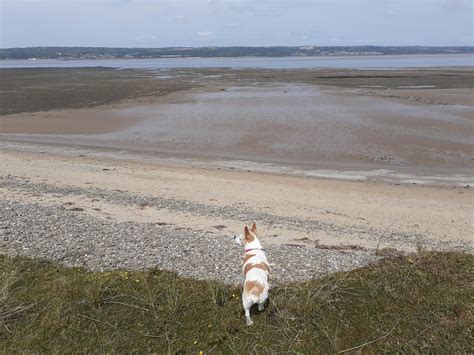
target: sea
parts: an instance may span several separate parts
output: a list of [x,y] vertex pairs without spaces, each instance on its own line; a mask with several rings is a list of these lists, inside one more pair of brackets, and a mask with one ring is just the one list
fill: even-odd
[[300,69],[323,68],[342,68],[367,70],[372,69],[388,69],[440,67],[474,67],[474,54],[445,54],[443,55],[415,55],[375,56],[350,56],[304,57],[247,57],[191,58],[164,58],[142,59],[105,59],[83,60],[58,60],[54,59],[48,60],[39,59],[21,60],[0,60],[0,68],[39,68],[58,67],[63,68],[86,67],[106,67],[128,69],[151,69],[155,70],[164,69],[189,68],[223,68],[246,69],[256,68],[271,69]]

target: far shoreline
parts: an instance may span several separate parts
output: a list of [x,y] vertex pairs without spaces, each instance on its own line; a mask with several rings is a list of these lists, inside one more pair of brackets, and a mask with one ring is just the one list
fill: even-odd
[[[272,69],[279,70],[290,69],[294,70],[301,69],[351,69],[356,70],[377,69],[381,70],[390,69],[467,68],[474,68],[474,53],[456,53],[450,54],[444,53],[442,54],[377,54],[363,55],[359,54],[349,55],[291,56],[231,56],[201,57],[197,56],[175,57],[158,57],[136,58],[112,57],[84,58],[40,58],[18,59],[0,59],[0,69],[17,68],[40,68],[45,67],[54,68],[50,63],[60,63],[59,68],[69,67],[73,68],[88,67],[101,67],[100,62],[107,64],[106,67],[121,69],[141,69],[164,70],[186,68],[194,68],[198,69],[213,68],[256,69]],[[332,60],[345,62],[361,60],[386,60],[419,59],[421,58],[457,58],[466,58],[466,62],[460,64],[450,63],[435,65],[431,63],[409,63],[397,65],[382,65],[378,63],[374,65],[353,65],[349,63],[342,65],[329,65]],[[176,62],[176,65],[170,65],[151,67],[137,65],[133,66],[107,65],[114,62],[147,64],[147,62],[162,63]],[[301,63],[314,61],[315,66],[308,66],[288,65],[283,67],[262,65],[265,61],[274,63],[285,62]],[[247,65],[218,65],[226,61],[235,61],[243,63],[250,62],[255,62],[260,65],[251,66]],[[180,66],[179,63],[188,63],[193,61],[201,61],[194,65]],[[95,62],[100,64],[92,66],[86,65]],[[67,63],[76,63],[79,65],[63,65]],[[213,60],[216,65],[209,65],[204,62],[212,64]],[[316,64],[326,64],[321,67]]]
[[81,58],[74,58],[70,59],[66,58],[39,58],[17,59],[10,58],[0,59],[0,61],[20,61],[43,60],[66,60],[64,61],[73,60],[81,61],[98,60],[139,60],[162,59],[168,60],[171,59],[229,59],[243,58],[242,59],[248,58],[257,59],[276,59],[280,58],[285,59],[305,59],[328,58],[335,58],[339,59],[359,57],[364,58],[395,57],[419,57],[423,56],[427,57],[448,56],[470,56],[474,57],[474,53],[441,53],[429,54],[425,53],[415,54],[372,54],[324,55],[311,55],[307,56],[305,55],[283,56],[256,56],[252,55],[246,56],[245,55],[239,56],[172,56],[150,57],[137,58],[131,57],[113,57]]

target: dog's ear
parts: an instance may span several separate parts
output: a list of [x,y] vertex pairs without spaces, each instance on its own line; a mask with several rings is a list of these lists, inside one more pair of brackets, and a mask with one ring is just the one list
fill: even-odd
[[247,226],[245,226],[244,230],[245,240],[247,243],[253,241],[254,237],[251,234]]
[[251,230],[254,234],[257,234],[257,228],[256,223],[253,223]]

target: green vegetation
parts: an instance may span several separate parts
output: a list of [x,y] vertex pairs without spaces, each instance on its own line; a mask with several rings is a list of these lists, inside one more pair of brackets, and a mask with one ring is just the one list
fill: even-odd
[[118,48],[96,47],[44,47],[10,48],[0,49],[0,59],[27,59],[31,58],[46,59],[89,59],[112,58],[149,58],[172,57],[237,57],[248,56],[271,57],[298,56],[352,55],[406,55],[429,54],[459,54],[474,53],[474,46],[452,46],[438,47],[416,46],[287,46],[253,47],[235,46],[233,47],[178,47],[156,48]]
[[455,353],[472,351],[472,284],[473,256],[459,253],[427,253],[385,260],[374,265],[349,272],[334,274],[318,280],[272,288],[268,310],[253,315],[254,327],[245,327],[238,288],[209,282],[186,279],[169,272],[154,270],[139,272],[120,271],[95,273],[76,268],[66,268],[47,262],[18,257],[0,257],[0,353],[33,352],[59,353],[88,352],[166,352],[207,353],[211,352],[260,353],[279,352],[328,353],[365,351],[373,353],[385,351]]

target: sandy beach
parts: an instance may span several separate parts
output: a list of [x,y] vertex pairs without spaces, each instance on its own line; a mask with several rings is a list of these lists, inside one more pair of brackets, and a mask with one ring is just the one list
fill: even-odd
[[[239,233],[242,224],[255,219],[263,226],[265,244],[356,245],[371,249],[379,247],[395,247],[400,250],[413,251],[423,241],[440,248],[459,247],[471,242],[472,230],[471,215],[472,191],[468,188],[450,188],[407,186],[346,181],[313,179],[208,167],[191,167],[137,162],[81,156],[65,156],[47,153],[15,152],[2,150],[2,172],[4,176],[2,193],[5,198],[27,202],[62,205],[70,202],[92,216],[99,218],[111,217],[115,220],[148,223],[163,222],[200,231],[214,228],[215,233],[225,235]],[[60,187],[72,187],[86,190],[94,188],[106,191],[118,191],[155,198],[180,200],[187,204],[204,206],[208,209],[236,209],[235,215],[230,218],[217,212],[209,215],[199,211],[147,206],[124,206],[114,201],[92,201],[89,197],[61,195],[50,193],[34,196],[27,190],[9,188],[9,179],[26,179],[29,184],[43,184]],[[226,225],[220,229],[212,227]]]
[[[368,263],[382,256],[428,249],[472,251],[473,230],[472,217],[473,192],[472,161],[472,90],[466,81],[426,88],[437,77],[428,75],[408,80],[413,89],[402,88],[396,73],[389,72],[396,85],[383,89],[349,79],[342,85],[313,84],[296,79],[290,83],[286,72],[272,71],[273,77],[251,82],[246,70],[237,79],[231,70],[217,75],[215,70],[204,73],[181,73],[179,83],[157,95],[143,91],[140,97],[126,97],[95,107],[67,107],[44,111],[33,103],[27,111],[0,116],[0,195],[5,204],[2,220],[3,252],[40,256],[94,269],[125,267],[140,268],[157,265],[199,278],[215,268],[215,259],[205,259],[202,271],[180,264],[179,255],[190,252],[193,259],[200,259],[213,242],[238,263],[237,249],[231,244],[231,236],[241,232],[243,224],[255,221],[261,226],[262,240],[281,268],[291,270],[287,276],[299,279],[330,271],[348,269]],[[66,227],[65,237],[52,241],[26,217],[32,215],[60,229]],[[157,235],[170,237],[175,248],[167,259],[156,239]],[[292,255],[296,261],[309,260],[303,272],[285,262],[285,256]],[[222,259],[224,267],[218,274],[226,281],[233,263]],[[17,220],[6,211],[22,211]],[[74,225],[91,225],[80,233]],[[321,80],[331,75],[325,71],[317,77]],[[78,235],[89,233],[89,240],[82,240]],[[113,244],[114,238],[124,238],[120,244]],[[189,252],[189,241],[196,244]]]

